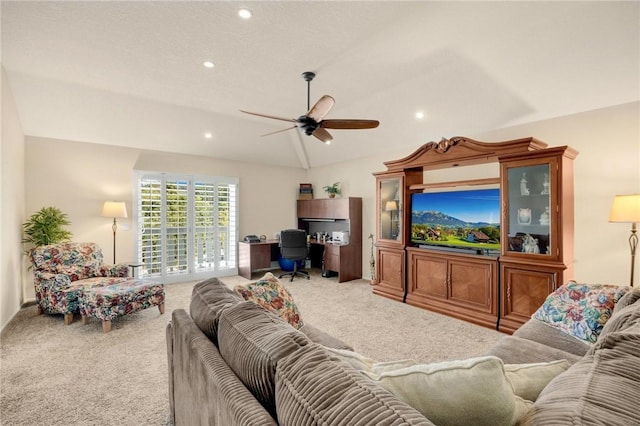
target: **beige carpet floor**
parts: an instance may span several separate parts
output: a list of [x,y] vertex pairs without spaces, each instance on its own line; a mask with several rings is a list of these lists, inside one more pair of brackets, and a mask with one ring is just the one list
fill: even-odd
[[[190,293],[194,283],[166,284],[166,314],[160,315],[157,308],[151,308],[114,320],[111,333],[103,333],[98,320],[84,326],[78,317],[70,326],[65,326],[61,315],[38,315],[36,306],[24,307],[0,334],[0,425],[169,425],[165,328],[174,309],[183,308],[188,310]],[[310,280],[297,278],[294,282],[282,279],[298,304],[304,320],[352,344],[357,351],[380,361],[409,358],[426,362],[470,357],[482,354],[503,335],[498,332],[373,295],[367,280],[338,283],[336,278],[322,278],[316,271]],[[229,286],[249,282],[241,276],[222,278]]]

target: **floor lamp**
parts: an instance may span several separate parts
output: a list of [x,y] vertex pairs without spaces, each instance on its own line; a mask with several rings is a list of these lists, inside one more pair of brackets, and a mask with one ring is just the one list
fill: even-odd
[[391,201],[387,201],[385,207],[385,211],[391,212],[390,213],[390,237],[395,239],[394,234],[393,220],[394,212],[398,212],[398,204],[396,201],[392,200]]
[[127,213],[126,206],[125,202],[110,201],[106,201],[103,206],[102,212],[101,216],[106,217],[113,217],[113,223],[112,227],[113,233],[113,263],[116,264],[116,238],[117,222],[117,218],[128,218]]
[[609,222],[617,222],[630,223],[632,224],[631,233],[629,240],[629,244],[631,252],[631,271],[630,286],[633,287],[634,281],[634,269],[636,248],[638,244],[637,223],[640,222],[640,194],[633,194],[631,195],[616,195],[610,213]]

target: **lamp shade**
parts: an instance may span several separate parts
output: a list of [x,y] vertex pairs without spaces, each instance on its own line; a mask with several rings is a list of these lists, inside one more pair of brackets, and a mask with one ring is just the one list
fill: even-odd
[[398,209],[398,205],[396,201],[387,201],[385,207],[385,211],[397,211]]
[[118,218],[128,218],[125,202],[110,201],[106,201],[103,206],[101,216],[105,217]]
[[640,194],[632,194],[630,195],[616,195],[612,206],[609,218],[609,222],[640,223]]

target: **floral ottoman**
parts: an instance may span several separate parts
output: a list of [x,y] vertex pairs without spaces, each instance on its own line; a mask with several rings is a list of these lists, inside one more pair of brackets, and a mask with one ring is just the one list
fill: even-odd
[[164,306],[165,296],[163,284],[147,280],[140,280],[130,279],[126,281],[106,286],[82,289],[78,297],[78,302],[83,324],[87,324],[90,316],[102,320],[103,331],[107,334],[111,329],[111,322],[114,318],[135,312],[153,306],[158,306],[160,313],[164,315]]

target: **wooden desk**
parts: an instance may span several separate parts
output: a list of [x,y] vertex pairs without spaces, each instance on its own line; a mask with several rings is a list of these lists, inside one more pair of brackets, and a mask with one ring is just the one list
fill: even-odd
[[253,243],[239,242],[239,260],[238,265],[239,271],[239,275],[247,279],[251,279],[251,273],[259,270],[271,268],[271,261],[278,260],[279,248],[279,241],[274,239]]
[[[360,247],[350,244],[344,245],[320,242],[311,239],[309,256],[313,267],[321,268],[323,263],[325,268],[338,273],[338,282],[348,281],[361,278],[358,268],[357,256]],[[261,270],[271,269],[271,261],[278,261],[279,251],[279,241],[274,239],[255,243],[239,242],[239,260],[238,265],[239,275],[247,279],[252,279],[252,273]]]

